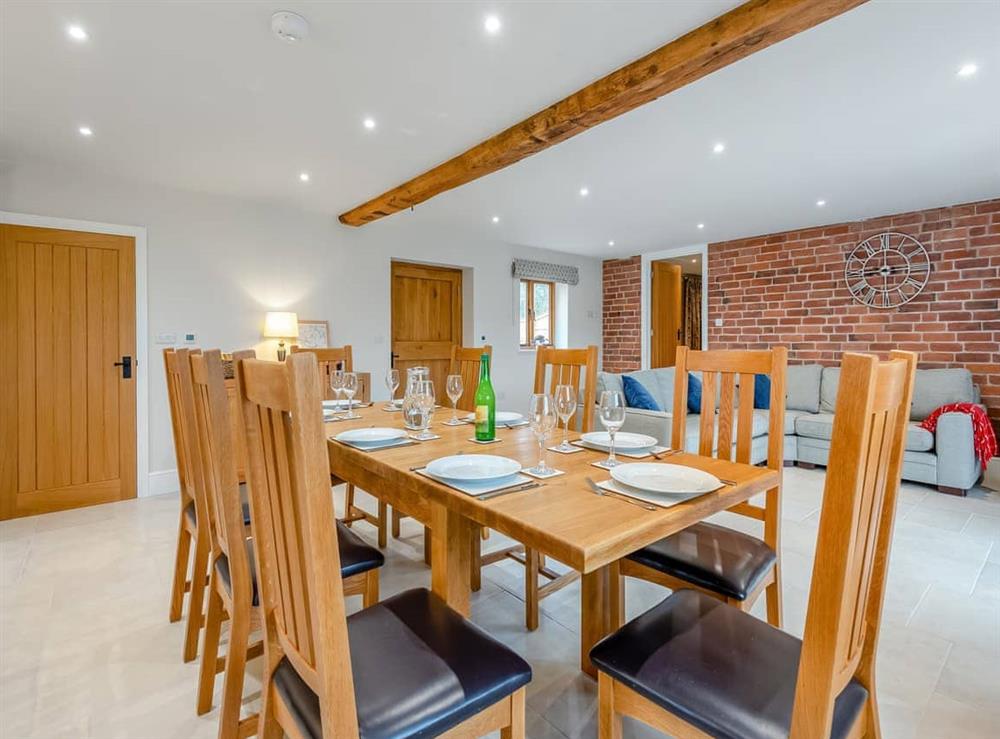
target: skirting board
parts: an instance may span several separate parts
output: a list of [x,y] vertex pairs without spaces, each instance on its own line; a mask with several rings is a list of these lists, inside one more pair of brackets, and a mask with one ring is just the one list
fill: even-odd
[[179,480],[176,469],[171,469],[154,472],[149,474],[149,482],[147,490],[147,496],[152,496],[179,492]]

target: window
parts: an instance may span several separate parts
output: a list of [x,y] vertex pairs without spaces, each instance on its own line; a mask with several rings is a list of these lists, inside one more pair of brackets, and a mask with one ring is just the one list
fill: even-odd
[[553,344],[555,335],[555,290],[553,282],[529,280],[521,280],[519,284],[520,299],[519,304],[519,341],[522,348]]

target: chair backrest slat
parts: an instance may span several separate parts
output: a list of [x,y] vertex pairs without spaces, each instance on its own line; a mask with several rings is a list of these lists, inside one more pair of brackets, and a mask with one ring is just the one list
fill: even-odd
[[183,379],[191,370],[185,367],[189,350],[168,348],[163,351],[166,380],[174,446],[178,473],[182,509],[195,499],[195,471],[192,465],[190,446],[193,442],[193,405],[187,403],[190,398],[189,390],[185,392]]
[[457,408],[471,412],[475,411],[475,404],[474,399],[479,380],[481,356],[486,353],[490,358],[492,371],[492,345],[486,345],[479,347],[464,347],[455,344],[452,348],[449,374],[461,375],[463,383],[463,393],[457,404]]
[[793,712],[792,737],[829,735],[835,699],[852,678],[871,690],[874,686],[874,662],[897,495],[900,479],[917,356],[907,352],[893,352],[891,362],[880,363],[871,355],[844,354],[840,387],[851,391],[838,393],[813,575]]
[[320,389],[323,399],[333,399],[333,393],[330,383],[330,374],[338,369],[348,372],[354,372],[352,345],[346,345],[339,347],[310,348],[294,345],[290,348],[292,353],[311,353],[316,357],[320,376]]
[[576,390],[576,394],[582,404],[582,412],[576,414],[577,422],[581,431],[586,432],[592,429],[594,409],[596,398],[597,364],[598,351],[596,345],[578,349],[562,349],[550,347],[537,347],[536,352],[536,365],[534,383],[534,392],[554,394],[558,385],[563,384],[571,385]]
[[283,363],[247,359],[236,363],[237,381],[245,422],[253,521],[259,570],[258,576],[265,629],[265,682],[284,657],[318,696],[324,738],[357,737],[358,732],[342,580],[338,575],[340,566],[325,437],[320,409],[320,376],[315,355],[310,352],[294,353]]

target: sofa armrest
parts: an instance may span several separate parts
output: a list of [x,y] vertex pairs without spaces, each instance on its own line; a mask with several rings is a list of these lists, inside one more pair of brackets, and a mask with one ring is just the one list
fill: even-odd
[[643,434],[656,438],[661,445],[669,445],[671,433],[672,413],[660,411],[652,411],[633,408],[627,408],[626,413],[626,418],[621,430],[625,432]]
[[974,451],[972,418],[967,414],[961,413],[945,413],[939,416],[935,436],[935,451],[937,458],[937,471],[938,485],[965,490],[974,486],[981,475],[981,468]]

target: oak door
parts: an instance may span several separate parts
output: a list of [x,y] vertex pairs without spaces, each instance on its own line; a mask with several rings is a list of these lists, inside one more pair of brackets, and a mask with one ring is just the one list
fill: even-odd
[[652,268],[650,317],[651,315],[651,334],[650,338],[651,356],[650,368],[674,366],[681,325],[682,297],[682,273],[681,266],[667,262],[652,262]]
[[392,335],[391,346],[393,366],[400,370],[402,388],[405,392],[406,368],[423,365],[429,367],[439,403],[448,404],[445,385],[449,369],[452,345],[462,345],[462,275],[461,270],[393,262],[391,295],[392,311]]
[[[129,237],[2,224],[0,231],[0,470],[0,520],[136,497],[135,301],[135,242]],[[132,368],[115,366],[128,356]]]

